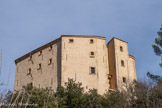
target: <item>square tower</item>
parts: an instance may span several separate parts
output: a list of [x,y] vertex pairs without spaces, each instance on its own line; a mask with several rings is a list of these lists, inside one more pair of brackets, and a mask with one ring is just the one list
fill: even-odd
[[138,79],[136,77],[135,62],[135,58],[132,56],[128,54],[128,42],[121,40],[117,38],[112,38],[107,45],[108,47],[109,66],[110,85],[110,89],[121,89],[128,84],[134,80]]

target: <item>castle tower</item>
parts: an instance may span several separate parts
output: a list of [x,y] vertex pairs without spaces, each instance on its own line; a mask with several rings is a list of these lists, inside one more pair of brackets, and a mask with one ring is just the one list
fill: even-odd
[[138,79],[136,77],[135,62],[135,58],[132,56],[128,54],[128,42],[121,40],[117,38],[113,38],[112,41],[111,39],[107,45],[108,47],[109,66],[109,75],[110,85],[110,89],[121,89],[128,84],[134,80]]
[[109,73],[108,66],[108,62],[107,47],[105,43],[106,39],[105,37],[91,36],[72,36],[74,35],[65,36],[63,35],[61,39],[62,41],[62,61],[61,59],[62,66],[61,71],[62,69],[61,76],[61,83],[63,86],[66,81],[67,83],[68,78],[72,78],[76,80],[77,81],[82,82],[82,84],[85,89],[85,91],[87,91],[94,88],[98,90],[98,92],[103,94],[103,93],[109,89],[109,84],[107,78],[107,74]]

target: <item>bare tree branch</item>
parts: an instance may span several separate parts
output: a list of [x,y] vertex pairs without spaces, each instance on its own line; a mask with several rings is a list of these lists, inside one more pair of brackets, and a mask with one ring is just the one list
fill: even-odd
[[7,94],[8,86],[10,78],[11,68],[10,68],[7,81],[6,86],[4,92],[4,96]]

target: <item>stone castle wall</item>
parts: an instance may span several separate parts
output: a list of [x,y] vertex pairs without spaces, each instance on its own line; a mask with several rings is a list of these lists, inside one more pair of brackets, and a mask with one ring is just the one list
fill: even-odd
[[[85,91],[87,91],[94,88],[97,89],[100,94],[102,94],[111,89],[118,89],[123,87],[127,82],[131,80],[131,81],[136,80],[135,59],[134,57],[128,54],[128,47],[127,42],[121,40],[114,37],[106,46],[106,37],[90,36],[83,36],[63,35],[58,39],[39,48],[16,60],[16,67],[17,69],[15,79],[15,90],[19,90],[25,85],[32,82],[33,86],[40,88],[51,87],[55,90],[59,84],[64,85],[64,83],[68,81],[68,78],[72,78],[77,81],[82,83]],[[123,78],[125,78],[126,82],[123,82]],[[123,61],[124,65],[120,62]],[[122,46],[122,51],[120,50]],[[41,63],[41,68],[39,67]]]
[[[61,81],[60,79],[61,73],[60,75],[61,67],[61,41],[56,42],[58,43],[53,44],[46,48],[33,54],[32,54],[28,57],[21,61],[17,63],[16,67],[17,69],[15,79],[15,85],[14,89],[16,90],[20,90],[22,87],[23,86],[29,83],[32,83],[33,86],[40,88],[51,87],[55,90],[56,90],[58,83],[59,85]],[[41,64],[40,70],[39,68],[39,64]],[[52,60],[50,64],[50,59]],[[31,70],[29,74],[29,69]]]

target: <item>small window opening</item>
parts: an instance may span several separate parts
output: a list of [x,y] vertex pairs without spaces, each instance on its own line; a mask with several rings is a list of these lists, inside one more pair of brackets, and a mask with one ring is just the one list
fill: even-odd
[[123,48],[124,47],[120,46],[120,51],[123,52]]
[[94,58],[95,56],[94,57],[94,52],[90,52],[90,58]]
[[92,39],[90,39],[90,44],[93,44],[94,42],[94,40]]
[[39,51],[39,56],[43,55],[42,54],[42,51]]
[[38,65],[38,70],[42,69],[41,68],[41,64]]
[[49,59],[48,65],[51,65],[52,63],[52,59]]
[[30,75],[31,73],[31,68],[29,68],[28,71],[27,75]]
[[121,66],[125,67],[124,66],[124,62],[125,61],[121,60]]
[[49,51],[53,50],[52,49],[52,44],[49,48]]
[[91,73],[94,74],[95,72],[95,67],[91,67]]
[[94,56],[94,52],[91,52],[91,56]]
[[29,60],[27,60],[33,64],[34,63],[32,59],[32,54],[30,52]]
[[69,39],[69,43],[73,43],[73,39]]
[[123,82],[126,83],[126,79],[127,78],[123,77]]

